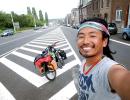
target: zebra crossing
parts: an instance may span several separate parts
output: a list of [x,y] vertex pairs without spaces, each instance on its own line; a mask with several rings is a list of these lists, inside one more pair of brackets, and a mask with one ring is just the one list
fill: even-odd
[[[57,45],[56,43],[56,48],[59,48],[63,50],[67,53],[67,56],[68,60],[64,62],[66,63],[63,67],[62,69],[57,69],[57,77],[61,76],[72,68],[77,65],[80,65],[81,63],[79,59],[75,53],[73,49],[69,43],[65,36],[60,28],[58,28],[33,40],[16,49],[7,55],[1,58],[0,59],[0,63],[2,64],[12,71],[15,72],[16,75],[18,75],[27,82],[32,85],[36,88],[39,88],[45,85],[50,82],[43,76],[40,76],[39,74],[35,72],[35,68],[33,64],[34,59],[36,55],[41,53],[47,46],[52,44],[53,43],[58,41]],[[71,80],[65,87],[51,95],[52,96],[46,99],[53,100],[62,100],[60,99],[66,100],[70,100],[76,93],[76,91],[73,80]],[[0,100],[13,100],[17,99],[19,100],[19,98],[15,98],[15,95],[12,94],[10,90],[7,90],[9,95],[10,95],[10,99],[6,99],[6,95],[5,97],[1,96],[2,92],[0,91],[1,95],[0,93]],[[0,90],[4,87],[4,82],[3,84],[0,80]],[[23,62],[27,62],[27,64],[25,63]],[[4,91],[6,89],[2,90]],[[30,66],[32,67],[27,67]],[[21,62],[20,60],[21,58]],[[29,62],[29,66],[28,64]],[[69,89],[69,93],[68,91]],[[44,100],[43,98],[42,100]]]

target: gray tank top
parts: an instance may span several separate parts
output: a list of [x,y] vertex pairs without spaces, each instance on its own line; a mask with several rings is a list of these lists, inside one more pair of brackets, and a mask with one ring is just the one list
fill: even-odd
[[112,94],[111,90],[108,80],[108,73],[109,69],[113,66],[112,65],[118,64],[118,63],[114,61],[107,57],[104,57],[101,61],[96,64],[86,75],[83,72],[83,67],[85,63],[85,61],[84,59],[80,68],[79,81],[79,87],[80,93],[79,91],[79,96],[78,100],[121,100],[119,96],[117,95],[119,94],[113,93]]

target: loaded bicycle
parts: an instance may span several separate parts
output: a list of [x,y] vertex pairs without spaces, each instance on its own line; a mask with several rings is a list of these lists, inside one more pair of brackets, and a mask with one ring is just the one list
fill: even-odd
[[53,80],[56,78],[56,69],[58,68],[62,68],[64,65],[64,60],[67,59],[66,54],[64,50],[54,48],[54,46],[55,46],[57,42],[56,42],[53,44],[48,46],[42,53],[43,54],[39,54],[35,57],[34,62],[35,68],[38,69],[41,75],[45,75],[47,79],[52,81]]

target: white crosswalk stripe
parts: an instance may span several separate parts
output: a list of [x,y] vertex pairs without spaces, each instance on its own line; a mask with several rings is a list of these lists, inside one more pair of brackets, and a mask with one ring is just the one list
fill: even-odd
[[26,44],[25,46],[28,46],[35,47],[44,49],[47,48],[42,46],[30,44]]
[[16,100],[12,95],[0,81],[0,100]]
[[[42,50],[44,49],[49,45],[53,44],[55,42],[59,41],[56,46],[55,48],[62,48],[62,50],[68,50],[67,57],[68,58],[72,56],[74,56],[76,59],[73,60],[68,62],[64,65],[62,69],[57,69],[57,77],[61,75],[72,68],[78,64],[80,65],[81,63],[71,46],[65,37],[61,29],[57,29],[32,41],[24,45],[18,49],[12,52],[11,53],[12,56],[17,56],[15,57],[21,58],[25,60],[31,62],[29,63],[33,63],[35,57],[19,51],[17,50],[21,50],[27,52],[31,54],[31,53],[40,54],[42,51],[37,49],[42,49]],[[46,78],[47,77],[43,76],[42,77],[35,73],[25,68],[27,67],[23,66],[22,66],[16,62],[13,61],[8,58],[4,57],[2,57],[1,59],[0,57],[0,62],[6,66],[6,67],[10,69],[18,75],[25,79],[28,82],[38,88],[49,82]],[[70,100],[70,98],[76,94],[76,89],[75,89],[73,81],[71,81],[71,82],[58,92],[53,95],[49,100]],[[63,94],[64,92],[68,94],[65,95]],[[13,99],[9,99],[11,100],[15,100],[15,98]],[[69,92],[67,92],[68,90],[69,88]],[[38,48],[36,49],[35,50],[34,48]],[[57,34],[58,32],[58,36]],[[34,47],[32,48],[30,47]],[[1,98],[0,100],[2,100]]]
[[19,48],[26,51],[27,51],[36,53],[41,54],[42,51],[32,49],[24,47]]
[[[74,85],[74,81],[71,81],[71,82],[57,93],[48,100],[70,100],[72,96],[76,94],[76,89]],[[68,90],[69,90],[69,91],[68,92]]]
[[28,56],[30,55],[25,55],[25,54],[15,51],[14,51],[11,53],[17,56],[27,60],[33,62],[34,61],[34,57]]

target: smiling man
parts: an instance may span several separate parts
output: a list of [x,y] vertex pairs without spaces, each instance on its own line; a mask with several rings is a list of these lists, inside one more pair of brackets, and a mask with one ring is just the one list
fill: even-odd
[[80,26],[77,37],[77,45],[79,49],[80,54],[85,58],[82,62],[82,64],[80,68],[79,81],[79,100],[130,100],[130,72],[120,64],[113,59],[112,54],[109,47],[109,39],[110,35],[108,30],[108,26],[106,21],[102,19],[98,18],[94,18],[86,20],[80,25]]

